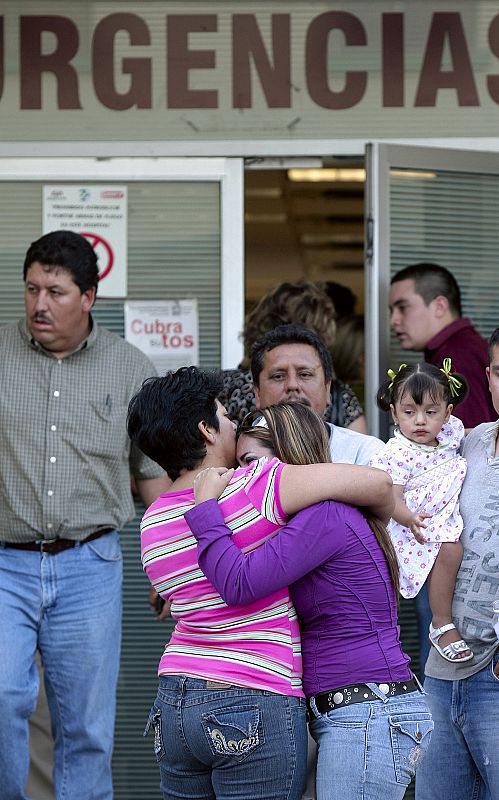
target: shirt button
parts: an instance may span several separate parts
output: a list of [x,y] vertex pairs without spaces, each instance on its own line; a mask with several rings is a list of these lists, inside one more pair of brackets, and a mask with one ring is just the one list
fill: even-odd
[[53,526],[52,523],[48,523],[47,526],[48,529],[52,529]]
[[50,458],[50,463],[55,463],[56,461],[56,457],[52,456]]
[[48,494],[49,497],[53,496],[54,493],[53,490],[48,490],[47,494]]
[[55,390],[53,394],[55,398],[60,396],[60,392],[57,390]]
[[52,424],[54,425],[51,425],[50,430],[52,431],[56,431],[57,429],[56,425]]

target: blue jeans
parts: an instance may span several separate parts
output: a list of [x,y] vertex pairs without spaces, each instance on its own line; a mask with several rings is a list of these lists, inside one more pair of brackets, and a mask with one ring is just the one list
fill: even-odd
[[[368,683],[369,687],[379,696],[380,700],[362,702],[338,708],[325,714],[318,713],[312,698],[311,703],[313,717],[310,728],[318,747],[316,786],[317,800],[401,800],[429,745],[433,723],[422,692],[415,692],[389,698],[374,684]],[[452,795],[442,795],[440,800],[446,800]]]
[[429,602],[427,583],[425,583],[415,598],[415,611],[418,629],[419,647],[419,668],[418,677],[423,681],[425,665],[428,658],[431,646],[429,640],[429,628],[432,621],[432,614]]
[[299,800],[305,787],[307,746],[306,707],[305,699],[240,687],[217,688],[205,680],[176,675],[161,676],[156,700],[151,710],[145,733],[153,726],[154,732],[154,749],[160,770],[161,788],[164,800],[230,800],[256,798],[264,800]]
[[424,686],[428,694],[428,701],[435,723],[435,729],[429,752],[416,779],[416,797],[420,800],[441,800],[446,797],[455,800],[499,800],[499,680],[492,671],[499,658],[499,651],[496,651],[493,662],[471,677],[456,681],[447,681],[426,677]]
[[26,796],[24,790],[29,763],[28,720],[35,707],[39,685],[39,675],[35,663],[35,652],[39,648],[44,666],[46,688],[55,743],[54,764],[54,780],[57,800],[112,800],[111,760],[114,730],[115,700],[120,651],[122,566],[119,533],[113,532],[89,543],[52,555],[0,546],[0,795],[3,800],[23,800]]

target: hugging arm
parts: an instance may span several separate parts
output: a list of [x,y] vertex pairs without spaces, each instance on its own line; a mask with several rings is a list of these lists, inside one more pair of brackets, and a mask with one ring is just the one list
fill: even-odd
[[[327,500],[332,500],[362,507],[386,524],[392,515],[394,507],[394,497],[392,479],[384,470],[373,467],[357,465],[323,463],[308,465],[295,465],[283,464],[279,482],[279,497],[282,510],[285,516],[289,516],[306,507]],[[233,470],[212,467],[204,470],[197,475],[194,481],[196,503],[220,496],[232,477]]]
[[292,514],[309,505],[326,500],[334,500],[366,508],[373,515],[386,523],[392,515],[394,504],[392,478],[385,471],[372,467],[347,464],[318,464],[299,466],[285,464],[283,468],[279,487],[280,501],[285,514]]
[[322,563],[344,545],[346,533],[340,512],[330,503],[319,504],[307,513],[306,526],[301,524],[299,514],[259,547],[248,553],[243,553],[232,539],[230,528],[225,525],[223,515],[216,500],[212,499],[198,505],[184,514],[185,518],[198,542],[198,558],[201,569],[228,605],[240,605],[254,601],[290,584]]

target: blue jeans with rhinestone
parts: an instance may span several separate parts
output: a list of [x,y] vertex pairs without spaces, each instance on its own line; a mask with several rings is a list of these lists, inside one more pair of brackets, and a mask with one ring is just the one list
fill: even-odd
[[433,727],[431,715],[426,704],[424,693],[417,691],[389,698],[374,682],[367,684],[379,699],[341,706],[335,710],[322,714],[318,712],[312,697],[310,704],[313,717],[310,724],[310,729],[318,749],[316,784],[316,800],[401,800],[428,748]]
[[151,710],[145,732],[153,731],[154,752],[159,765],[161,786],[164,800],[271,800],[300,800],[305,785],[307,749],[306,705],[304,699],[241,687],[217,687],[205,680],[176,675],[161,676],[157,697]]

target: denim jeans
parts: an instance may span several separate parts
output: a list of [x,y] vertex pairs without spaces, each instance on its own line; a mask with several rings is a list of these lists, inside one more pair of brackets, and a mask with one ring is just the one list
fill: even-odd
[[422,682],[424,678],[424,668],[429,655],[431,645],[429,641],[429,628],[432,621],[432,614],[429,602],[427,583],[425,583],[414,599],[416,617],[418,630],[419,646],[419,669],[418,676]]
[[435,729],[429,752],[416,779],[416,799],[421,800],[441,800],[446,797],[455,800],[499,800],[499,679],[494,674],[493,670],[499,659],[499,651],[496,652],[493,662],[471,677],[456,681],[447,681],[426,677],[424,686],[428,694],[428,703],[434,718]]
[[[312,698],[311,705],[314,716],[311,722],[311,732],[318,745],[316,785],[317,800],[401,800],[418,766],[423,759],[430,741],[433,724],[423,693],[418,691],[390,698],[379,691],[376,684],[368,684],[381,699],[344,706],[324,714],[318,713]],[[451,795],[442,795],[440,800],[450,799]]]
[[39,685],[39,675],[35,663],[35,652],[39,648],[44,666],[46,688],[55,742],[54,779],[57,800],[112,800],[111,760],[114,730],[115,700],[120,651],[122,566],[119,533],[113,532],[89,543],[52,555],[0,546],[0,795],[3,800],[23,800],[26,796],[24,790],[29,763],[28,720],[35,707]]
[[156,700],[151,710],[145,733],[154,728],[154,751],[159,764],[161,787],[164,800],[246,800],[257,798],[264,800],[299,800],[305,787],[307,746],[306,709],[305,699],[240,687],[217,688],[205,680],[176,675],[161,676]]

